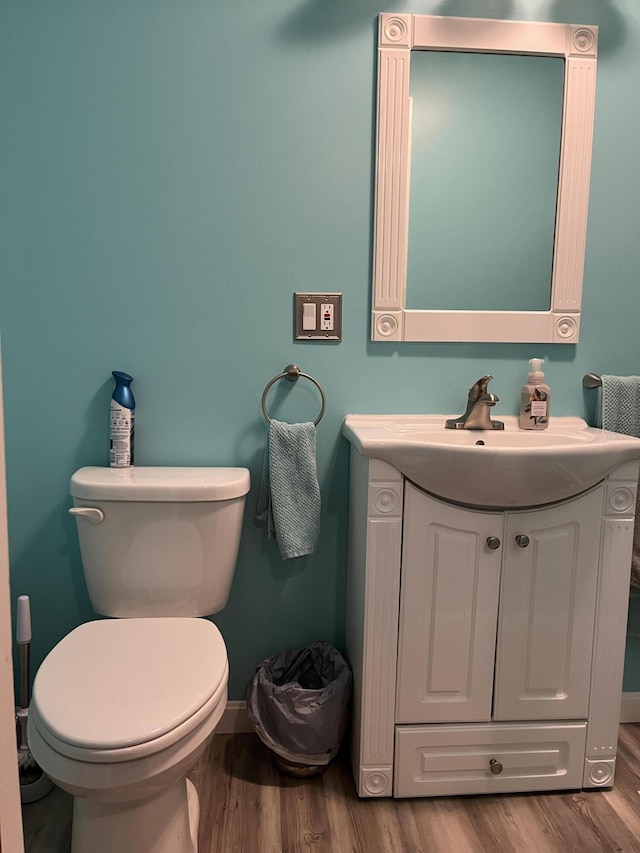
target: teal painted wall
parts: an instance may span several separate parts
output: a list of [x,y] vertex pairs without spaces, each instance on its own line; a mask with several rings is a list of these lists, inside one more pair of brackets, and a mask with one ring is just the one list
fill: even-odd
[[[640,10],[634,0],[559,0],[534,4],[496,0],[400,3],[377,0],[265,0],[253,4],[224,0],[4,0],[0,10],[0,252],[0,326],[4,374],[12,594],[30,594],[34,620],[34,665],[73,626],[94,617],[84,586],[74,525],[67,514],[69,475],[82,464],[106,464],[110,370],[123,369],[135,377],[138,464],[247,465],[253,477],[237,571],[228,607],[215,618],[228,642],[232,698],[242,698],[255,665],[270,654],[324,637],[340,646],[344,636],[348,449],[339,432],[346,412],[460,412],[470,383],[487,371],[501,400],[496,413],[515,413],[528,357],[545,356],[555,414],[594,415],[595,397],[580,387],[583,372],[630,373],[640,372],[640,201],[640,101]],[[602,29],[581,343],[574,346],[372,344],[369,339],[377,14],[383,10],[596,23]],[[259,401],[267,380],[295,361],[327,388],[328,411],[318,430],[318,466],[323,499],[322,540],[314,556],[284,563],[252,516],[266,432]],[[338,290],[344,293],[344,340],[338,346],[292,342],[292,292]],[[285,419],[312,417],[318,404],[313,387],[279,388],[271,399],[272,413]],[[640,689],[640,667],[636,666],[627,688]]]

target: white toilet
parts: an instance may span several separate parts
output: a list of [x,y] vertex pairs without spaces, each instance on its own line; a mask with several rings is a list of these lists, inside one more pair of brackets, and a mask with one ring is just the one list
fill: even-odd
[[46,656],[35,677],[29,716],[29,745],[36,761],[57,785],[74,795],[72,853],[197,853],[198,794],[186,775],[205,748],[226,706],[228,665],[224,640],[212,621],[196,618],[220,611],[227,602],[238,553],[245,498],[250,486],[249,471],[243,468],[185,468],[137,467],[122,469],[90,467],[81,469],[70,478],[85,578],[94,609],[102,615],[121,618],[96,620],[75,628]]

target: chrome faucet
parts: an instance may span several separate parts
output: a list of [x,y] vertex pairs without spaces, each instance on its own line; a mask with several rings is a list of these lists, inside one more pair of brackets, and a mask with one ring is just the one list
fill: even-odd
[[490,419],[490,409],[500,400],[496,395],[487,391],[487,385],[493,377],[489,374],[478,380],[469,390],[466,410],[459,418],[446,420],[445,429],[491,430],[504,430],[504,422]]

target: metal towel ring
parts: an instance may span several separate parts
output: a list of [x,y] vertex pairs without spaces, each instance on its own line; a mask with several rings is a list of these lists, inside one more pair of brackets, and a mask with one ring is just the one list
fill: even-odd
[[291,364],[286,366],[283,372],[279,374],[269,381],[264,390],[261,403],[263,415],[268,423],[272,423],[267,411],[266,404],[266,400],[268,392],[273,385],[281,379],[285,378],[294,383],[300,377],[307,379],[313,383],[318,389],[321,395],[322,401],[322,407],[319,415],[313,423],[317,425],[324,415],[326,408],[326,396],[323,388],[319,382],[309,374],[302,372],[296,364]]

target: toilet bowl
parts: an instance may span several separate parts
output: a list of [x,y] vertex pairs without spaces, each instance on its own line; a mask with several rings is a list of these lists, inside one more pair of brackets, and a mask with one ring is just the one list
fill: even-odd
[[41,664],[34,680],[27,738],[34,758],[51,779],[74,796],[71,853],[197,853],[198,794],[186,776],[206,747],[227,704],[228,663],[225,643],[215,624],[203,618],[226,606],[237,559],[246,494],[251,483],[247,468],[132,467],[125,469],[86,467],[72,474],[70,486],[87,589],[95,612],[107,617],[80,625],[58,643]]
[[197,849],[197,798],[185,776],[206,747],[226,706],[228,671],[225,643],[216,626],[206,619],[172,617],[117,620],[99,620],[81,625],[64,638],[43,662],[34,681],[28,738],[34,758],[60,787],[75,796],[72,853],[111,853],[115,850],[134,850],[143,853],[191,853]]

